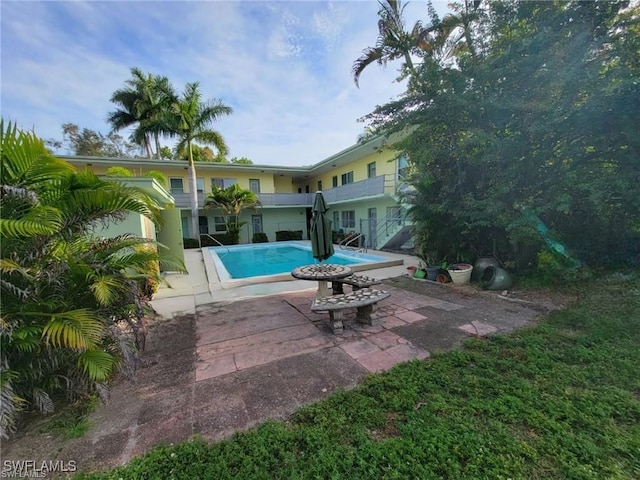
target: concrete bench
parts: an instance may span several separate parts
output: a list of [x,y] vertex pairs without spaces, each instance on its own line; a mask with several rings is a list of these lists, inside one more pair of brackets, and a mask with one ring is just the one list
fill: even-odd
[[376,310],[378,302],[390,296],[390,293],[383,291],[367,288],[362,288],[348,294],[342,294],[323,297],[316,297],[313,301],[311,307],[311,311],[317,312],[328,311],[330,317],[329,324],[334,334],[339,335],[343,333],[344,327],[343,323],[344,317],[344,309],[351,308],[357,308],[356,318],[359,322],[373,326],[374,322],[372,315]]
[[358,290],[362,288],[366,288],[382,283],[380,280],[362,275],[353,274],[346,277],[336,280],[332,280],[332,291],[334,295],[345,293],[343,287],[345,283],[352,286],[354,291]]

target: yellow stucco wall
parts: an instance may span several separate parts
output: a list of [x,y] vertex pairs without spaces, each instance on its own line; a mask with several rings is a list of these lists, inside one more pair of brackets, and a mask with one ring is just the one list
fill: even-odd
[[[318,181],[322,181],[322,189],[327,190],[333,187],[333,177],[337,175],[338,186],[342,186],[341,176],[349,172],[353,172],[353,181],[356,182],[368,179],[368,165],[374,161],[376,165],[376,175],[395,175],[397,168],[397,161],[394,160],[398,153],[390,150],[384,150],[381,152],[373,151],[370,155],[343,166],[338,166],[330,172],[324,174],[311,177],[307,183],[310,187],[310,191],[314,192],[318,190]],[[304,185],[296,185],[302,187],[304,192]]]

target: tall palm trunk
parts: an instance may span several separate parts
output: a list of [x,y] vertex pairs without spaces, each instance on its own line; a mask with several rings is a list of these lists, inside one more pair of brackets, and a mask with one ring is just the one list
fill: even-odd
[[154,132],[155,143],[156,147],[156,157],[157,159],[161,159],[161,147],[159,138],[159,134],[158,132]]
[[144,139],[145,146],[148,158],[153,158],[153,154],[149,137],[147,134],[145,134]]
[[189,184],[191,199],[192,233],[198,241],[200,247],[199,221],[198,204],[198,197],[195,165],[193,159],[191,140],[187,142],[188,148],[189,166],[188,168]]

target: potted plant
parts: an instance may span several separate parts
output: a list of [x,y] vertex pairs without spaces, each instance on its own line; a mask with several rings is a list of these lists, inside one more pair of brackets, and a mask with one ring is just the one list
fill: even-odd
[[421,247],[418,252],[418,257],[421,259],[420,266],[425,272],[425,276],[428,280],[435,281],[437,276],[441,271],[442,266],[436,262],[435,258],[435,254]]
[[471,276],[473,268],[472,264],[462,263],[457,263],[448,265],[447,270],[451,279],[454,284],[464,284],[469,283]]

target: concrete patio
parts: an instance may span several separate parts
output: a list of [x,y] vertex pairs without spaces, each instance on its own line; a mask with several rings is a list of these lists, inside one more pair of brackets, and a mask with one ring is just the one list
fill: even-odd
[[[348,313],[344,335],[336,336],[329,330],[326,313],[312,313],[310,307],[316,288],[312,282],[296,281],[259,285],[230,290],[211,291],[199,250],[186,251],[189,275],[168,275],[169,287],[162,288],[152,305],[162,317],[150,326],[143,362],[135,383],[123,380],[117,381],[112,389],[110,402],[96,411],[90,418],[92,428],[84,437],[61,443],[33,430],[10,442],[3,442],[3,458],[75,459],[81,469],[105,468],[125,463],[157,445],[185,441],[195,435],[216,441],[270,419],[285,419],[303,405],[318,401],[338,390],[354,388],[368,373],[388,370],[399,363],[415,359],[427,359],[432,353],[456,347],[466,338],[510,331],[531,323],[541,312],[532,305],[506,301],[468,287],[453,287],[406,278],[406,265],[416,265],[418,260],[407,256],[405,265],[367,271],[367,275],[388,280],[377,287],[392,293],[378,305],[379,326],[372,327],[353,322],[355,309]],[[402,288],[402,281],[412,289]]]

